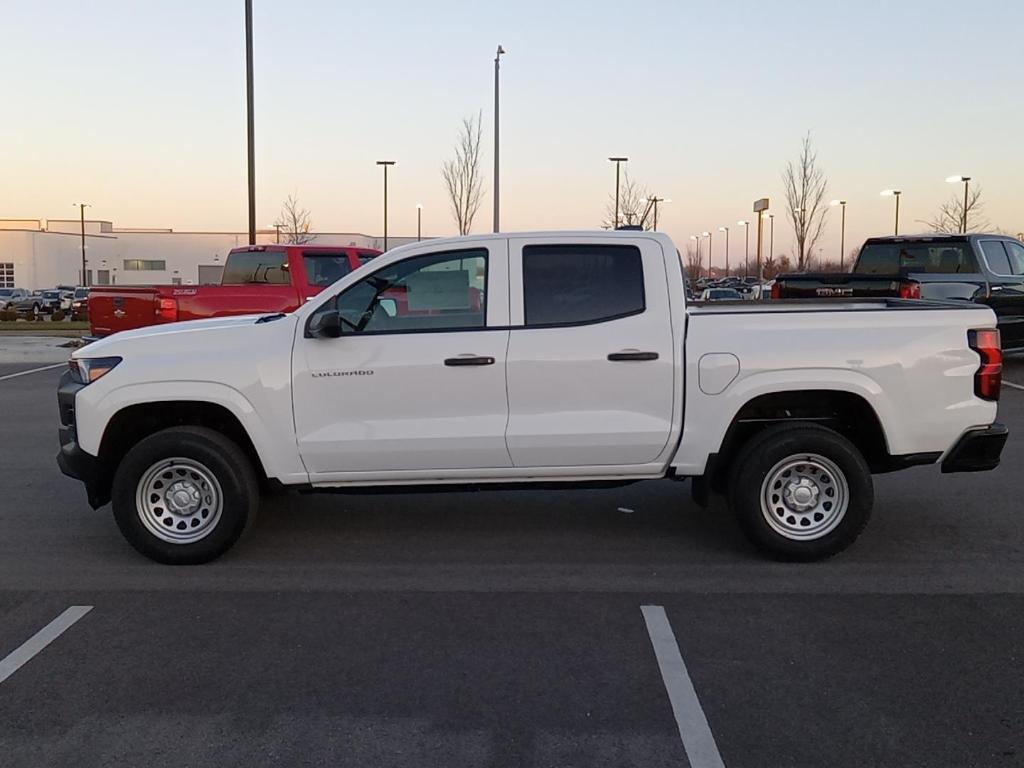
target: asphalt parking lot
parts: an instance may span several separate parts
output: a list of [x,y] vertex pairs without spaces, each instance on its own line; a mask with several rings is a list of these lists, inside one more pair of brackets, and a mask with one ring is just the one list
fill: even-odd
[[[691,503],[686,485],[657,481],[611,490],[273,497],[248,537],[216,564],[178,569],[151,564],[124,543],[107,509],[91,512],[80,486],[55,468],[57,368],[16,375],[44,364],[0,364],[0,766],[681,766],[1024,766],[1024,388],[1005,387],[999,416],[1012,430],[1002,466],[991,474],[947,476],[930,467],[877,477],[875,518],[853,549],[829,562],[806,565],[767,563],[750,550],[720,504],[704,511]],[[1009,361],[1005,379],[1024,385],[1024,361]]]

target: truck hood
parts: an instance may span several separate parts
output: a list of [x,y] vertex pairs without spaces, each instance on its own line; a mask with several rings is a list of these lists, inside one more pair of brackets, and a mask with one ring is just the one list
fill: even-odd
[[[71,358],[95,357],[101,354],[117,354],[118,350],[125,346],[133,347],[152,339],[157,344],[164,344],[170,342],[188,344],[210,334],[248,326],[255,327],[258,319],[272,313],[242,315],[160,324],[120,332],[95,341],[76,351]],[[273,322],[282,322],[286,318],[282,318]]]

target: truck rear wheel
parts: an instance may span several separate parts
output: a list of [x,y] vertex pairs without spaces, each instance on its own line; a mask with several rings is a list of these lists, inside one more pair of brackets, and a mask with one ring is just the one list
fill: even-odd
[[730,505],[746,535],[761,550],[780,560],[811,561],[830,557],[842,551],[855,541],[867,523],[873,507],[873,485],[869,468],[857,448],[847,439],[833,430],[809,423],[796,423],[770,427],[752,438],[743,448],[733,463],[729,493]]
[[112,489],[112,508],[119,528],[126,539],[139,552],[156,561],[168,564],[199,564],[215,559],[231,547],[255,517],[259,500],[258,482],[249,459],[236,444],[216,431],[201,427],[175,427],[158,432],[142,440],[128,451],[115,473]]

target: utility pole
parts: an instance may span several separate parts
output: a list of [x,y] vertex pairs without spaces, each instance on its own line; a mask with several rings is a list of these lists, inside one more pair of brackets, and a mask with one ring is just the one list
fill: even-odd
[[253,72],[253,53],[252,0],[245,0],[246,78],[247,108],[247,138],[248,152],[247,156],[248,174],[248,233],[250,246],[256,244],[256,213],[255,180],[254,127],[254,95]]
[[84,209],[89,206],[84,203],[73,204],[80,208],[81,238],[81,280],[80,285],[87,288],[89,285],[87,269],[85,231]]
[[383,167],[383,251],[388,251],[388,167],[395,165],[395,161],[389,160],[379,160],[376,164]]
[[494,169],[493,173],[494,179],[493,208],[493,231],[497,234],[500,230],[499,216],[500,206],[500,184],[499,177],[500,171],[499,154],[500,150],[499,143],[499,109],[500,105],[499,90],[500,56],[506,53],[500,43],[497,48],[494,63]]
[[609,161],[614,162],[616,166],[615,199],[613,230],[618,229],[619,225],[620,195],[620,174],[621,164],[628,161],[628,157],[608,157]]

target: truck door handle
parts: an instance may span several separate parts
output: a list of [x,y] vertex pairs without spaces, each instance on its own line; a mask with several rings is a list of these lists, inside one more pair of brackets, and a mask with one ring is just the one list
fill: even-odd
[[997,286],[991,286],[991,291],[994,292],[998,292],[1003,290],[1003,286],[995,285]]
[[627,350],[608,354],[607,359],[610,361],[650,361],[657,360],[660,355],[656,352],[647,352],[635,350]]
[[493,365],[496,358],[487,356],[479,356],[470,354],[468,355],[461,355],[457,357],[448,358],[444,360],[444,365],[449,366],[478,366]]

